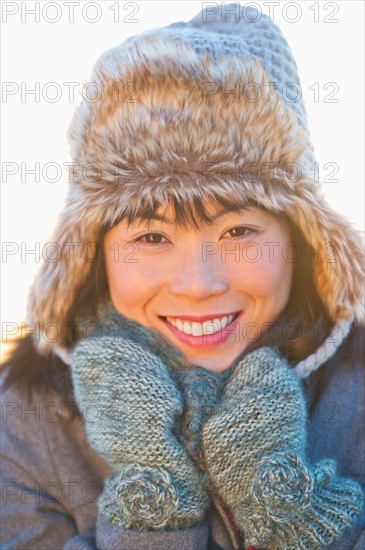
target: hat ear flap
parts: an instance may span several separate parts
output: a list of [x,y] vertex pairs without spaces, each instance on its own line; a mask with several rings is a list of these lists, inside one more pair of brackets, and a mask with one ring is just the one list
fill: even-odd
[[331,319],[336,322],[344,318],[349,319],[353,317],[360,323],[364,323],[365,315],[363,292],[364,262],[365,262],[364,249],[360,234],[345,217],[330,208],[326,201],[317,195],[316,199],[308,208],[308,199],[297,198],[290,216],[292,220],[301,230],[312,250],[313,272],[314,282],[318,293],[324,304]]
[[46,355],[50,353],[54,346],[60,346],[64,344],[68,328],[65,323],[66,317],[75,300],[77,293],[102,253],[101,245],[98,240],[99,228],[95,223],[83,224],[82,220],[86,217],[84,212],[74,212],[70,207],[66,207],[62,213],[51,235],[42,249],[48,254],[42,253],[43,261],[29,291],[26,317],[28,330],[32,331],[34,345],[39,353]]

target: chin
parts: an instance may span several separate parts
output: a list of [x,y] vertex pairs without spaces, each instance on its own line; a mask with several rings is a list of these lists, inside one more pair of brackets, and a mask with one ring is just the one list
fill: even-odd
[[207,360],[201,359],[191,358],[187,357],[188,360],[192,365],[201,367],[202,368],[209,371],[219,373],[224,371],[228,369],[232,363],[233,359],[231,362],[227,363],[224,361],[217,361],[206,359]]

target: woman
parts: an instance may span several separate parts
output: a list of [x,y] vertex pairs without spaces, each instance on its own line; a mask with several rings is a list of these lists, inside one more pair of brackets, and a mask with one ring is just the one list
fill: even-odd
[[312,177],[314,160],[295,62],[279,28],[252,8],[241,6],[239,23],[229,13],[223,22],[220,12],[207,18],[204,10],[188,23],[181,22],[131,38],[98,59],[92,79],[101,89],[100,101],[81,103],[68,132],[74,161],[67,201],[51,239],[62,252],[57,262],[43,264],[30,291],[28,310],[29,337],[16,348],[5,369],[3,442],[4,542],[5,548],[166,548],[183,549],[290,548],[362,548],[364,543],[364,482],[360,465],[365,447],[362,427],[364,371],[360,346],[363,339],[362,266],[363,253],[360,238],[345,220],[328,206]]

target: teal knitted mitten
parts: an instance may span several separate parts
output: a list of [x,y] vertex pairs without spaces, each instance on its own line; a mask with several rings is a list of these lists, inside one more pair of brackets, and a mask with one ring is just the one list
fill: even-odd
[[276,550],[309,549],[313,550],[322,549],[342,536],[343,532],[354,524],[362,509],[364,496],[361,487],[353,480],[336,475],[336,462],[331,459],[322,459],[313,466],[307,464],[305,458],[306,434],[306,406],[301,386],[293,371],[274,349],[266,347],[247,355],[238,363],[223,392],[220,408],[205,424],[202,431],[202,448],[208,472],[213,486],[232,512],[235,522],[244,533],[246,546],[257,546]]
[[[146,529],[152,530],[188,527],[203,520],[208,501],[198,470],[177,438],[177,428],[182,410],[182,398],[165,363],[159,356],[151,352],[149,345],[138,341],[136,334],[127,333],[122,327],[117,336],[111,334],[115,318],[109,316],[101,325],[103,334],[80,340],[74,349],[72,372],[75,396],[81,411],[97,410],[97,414],[85,414],[85,428],[89,442],[102,457],[112,466],[114,471],[106,480],[98,505],[99,512],[110,522],[127,528]],[[144,334],[149,330],[143,329]]]

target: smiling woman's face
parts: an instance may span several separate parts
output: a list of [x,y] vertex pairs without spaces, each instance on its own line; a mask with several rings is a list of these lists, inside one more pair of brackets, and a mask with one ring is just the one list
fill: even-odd
[[199,229],[185,229],[169,223],[169,209],[164,213],[161,208],[156,214],[164,215],[164,220],[152,220],[147,228],[147,221],[138,220],[128,227],[125,220],[113,227],[104,238],[105,263],[111,298],[116,309],[122,314],[146,327],[155,329],[184,354],[191,363],[216,372],[226,370],[246,347],[277,318],[286,306],[290,293],[293,269],[292,250],[290,243],[290,231],[287,223],[254,206],[247,209],[221,214],[214,222]]

